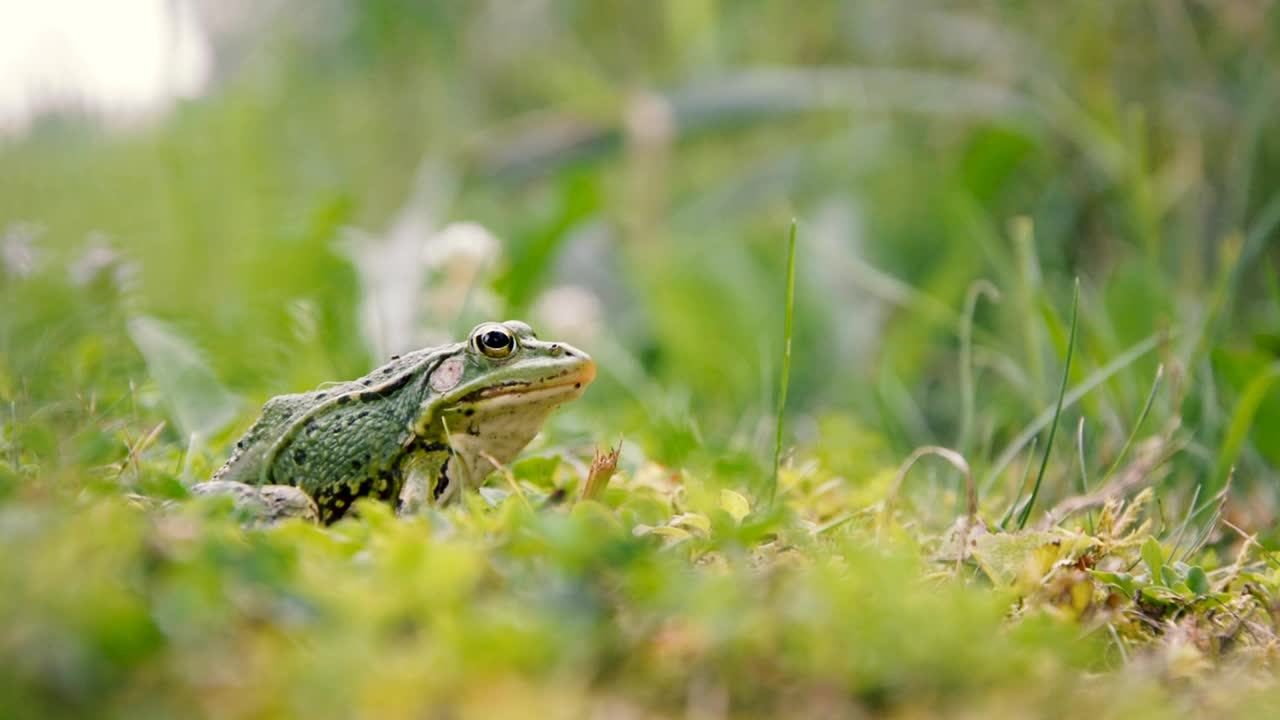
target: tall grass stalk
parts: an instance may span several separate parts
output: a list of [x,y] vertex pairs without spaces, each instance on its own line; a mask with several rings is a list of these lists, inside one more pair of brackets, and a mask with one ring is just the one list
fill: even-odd
[[1024,528],[1034,507],[1049,461],[1066,395],[1078,326],[1078,319],[1080,284],[1077,277],[1074,288],[1070,333],[1067,345],[1062,379],[1055,411],[1044,450],[1040,469],[1028,500],[1018,517],[1018,529]]
[[[1081,496],[1088,495],[1090,486],[1085,455],[1084,442],[1085,417],[1080,417],[1077,428],[1077,443],[1078,459],[1080,470]],[[1086,513],[1087,524],[1090,536],[1094,534],[1094,528],[1092,514],[1091,510]]]
[[1030,444],[1030,448],[1028,453],[1029,459],[1024,467],[1024,471],[1016,488],[1016,493],[1013,501],[1009,506],[999,522],[999,526],[1002,530],[1006,528],[1018,507],[1022,499],[1023,492],[1026,486],[1032,464],[1032,459],[1035,454],[1038,438],[1033,437]]
[[961,427],[956,447],[962,455],[969,451],[975,412],[975,386],[973,372],[973,360],[972,345],[973,321],[977,303],[980,297],[985,296],[992,302],[999,302],[1001,295],[996,287],[984,279],[976,281],[969,288],[959,331],[960,349],[960,375],[962,410],[961,415]]
[[1164,375],[1164,364],[1158,366],[1156,376],[1144,408],[1131,431],[1124,445],[1102,479],[1100,483],[1104,485],[1119,468],[1133,444],[1152,407]]
[[793,218],[791,225],[789,239],[784,331],[784,347],[775,422],[775,449],[772,475],[767,491],[768,502],[771,506],[776,496],[783,445],[784,417],[788,386],[790,367],[793,319],[796,252],[796,222]]

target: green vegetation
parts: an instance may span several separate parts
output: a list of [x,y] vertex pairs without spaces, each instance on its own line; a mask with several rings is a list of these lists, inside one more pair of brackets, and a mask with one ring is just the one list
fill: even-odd
[[[1280,647],[1280,269],[1277,12],[1264,2],[918,3],[748,1],[437,3],[379,0],[360,4],[285,3],[219,38],[225,59],[215,88],[153,126],[109,133],[80,118],[50,118],[24,138],[0,142],[0,717],[810,717],[1271,717],[1280,698],[1274,667]],[[511,316],[593,353],[601,373],[583,399],[561,409],[524,457],[452,506],[402,520],[372,503],[339,524],[244,530],[223,498],[188,499],[185,487],[208,477],[268,397],[359,376],[401,345],[456,338],[478,320]],[[579,502],[593,450],[625,440],[616,476]],[[796,217],[793,301],[786,238]]]

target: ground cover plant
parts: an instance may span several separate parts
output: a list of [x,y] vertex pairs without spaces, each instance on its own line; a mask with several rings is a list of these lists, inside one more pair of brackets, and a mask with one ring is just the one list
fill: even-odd
[[[1280,52],[1271,3],[1123,2],[1092,5],[815,3],[802,14],[786,3],[377,3],[265,6],[221,27],[214,86],[147,126],[110,130],[78,114],[51,117],[0,144],[0,716],[13,717],[845,717],[1270,717],[1278,700],[1280,320],[1275,68]],[[601,374],[582,399],[559,410],[525,454],[452,505],[402,519],[374,502],[334,526],[247,527],[225,498],[191,498],[269,397],[360,376],[392,353],[461,338],[476,321],[514,317],[592,353]]]

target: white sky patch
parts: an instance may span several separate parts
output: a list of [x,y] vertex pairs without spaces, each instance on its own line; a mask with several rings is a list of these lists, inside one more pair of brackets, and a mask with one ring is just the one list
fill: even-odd
[[0,134],[20,134],[43,112],[54,110],[81,110],[97,115],[112,125],[127,125],[158,117],[179,98],[196,96],[204,89],[212,70],[212,51],[189,0],[0,0]]

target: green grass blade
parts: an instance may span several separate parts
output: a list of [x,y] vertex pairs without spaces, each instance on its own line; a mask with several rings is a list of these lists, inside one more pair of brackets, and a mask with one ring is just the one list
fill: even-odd
[[987,280],[978,280],[969,287],[959,330],[960,352],[960,382],[962,410],[959,436],[956,447],[963,456],[969,452],[975,413],[975,385],[973,373],[973,355],[972,348],[973,320],[979,298],[986,296],[990,302],[999,302],[1001,296],[999,290]]
[[1074,286],[1071,326],[1067,346],[1062,379],[1056,407],[1043,454],[1041,465],[1029,499],[1018,517],[1018,528],[1023,529],[1033,509],[1047,469],[1068,386],[1075,342],[1077,334],[1080,286],[1078,278]]
[[1220,491],[1210,503],[1216,503],[1215,511],[1208,521],[1182,556],[1184,560],[1195,554],[1203,545],[1214,528],[1221,519],[1234,475],[1233,470],[1228,474],[1226,482]]
[[1185,532],[1194,517],[1196,506],[1199,496],[1203,487],[1203,483],[1198,483],[1194,491],[1193,495],[1189,503],[1184,519],[1176,533],[1170,549],[1170,556],[1171,560],[1176,558],[1178,549],[1180,545]]
[[1275,311],[1280,311],[1280,273],[1277,273],[1276,269],[1270,266],[1266,266],[1264,274],[1265,285],[1272,305]]
[[788,386],[790,367],[793,319],[796,253],[796,222],[793,218],[791,225],[789,239],[784,332],[784,348],[775,423],[775,448],[773,470],[767,494],[769,504],[772,504],[776,496],[783,445],[784,417]]
[[1078,422],[1077,429],[1077,441],[1078,459],[1080,464],[1081,478],[1080,476],[1081,490],[1081,494],[1087,494],[1090,486],[1085,459],[1084,440],[1085,418],[1081,417]]
[[1247,439],[1252,428],[1253,420],[1261,404],[1277,380],[1280,380],[1280,361],[1270,365],[1250,379],[1232,415],[1227,432],[1217,459],[1214,472],[1209,489],[1215,491],[1224,486],[1227,478]]
[[[1177,331],[1154,333],[1125,351],[1104,366],[1096,370],[1068,392],[1063,407],[1071,407],[1084,396],[1099,386],[1143,356],[1158,347],[1160,343],[1177,335]],[[982,496],[987,496],[992,486],[999,476],[1018,455],[1054,418],[1054,410],[1047,410],[1032,421],[1005,449],[996,459],[979,489]]]
[[[1017,509],[1022,499],[1022,495],[1027,483],[1032,463],[1029,459],[1027,463],[1024,467],[1024,472],[1017,487],[1017,493],[1013,501],[1008,507],[999,524],[1000,529],[1005,529],[1008,523]],[[1034,456],[1036,448],[1038,442],[1038,438],[1033,437],[1030,444],[1029,456]]]
[[1022,310],[1018,317],[1021,321],[1027,368],[1034,387],[1039,388],[1045,379],[1039,349],[1039,335],[1033,310],[1036,306],[1036,300],[1041,291],[1042,273],[1037,260],[1035,245],[1034,226],[1030,217],[1021,216],[1009,221],[1009,231],[1013,241],[1018,267],[1017,303]]
[[1137,420],[1121,450],[1102,478],[1101,484],[1105,484],[1119,468],[1133,444],[1152,407],[1159,388],[1162,382],[1164,374],[1164,367],[1162,363],[1157,369],[1157,373],[1143,410]]
[[21,446],[18,440],[18,430],[16,408],[16,402],[12,400],[10,402],[11,426],[10,432],[15,439],[11,443],[11,456],[14,474],[17,475],[21,472]]
[[[1077,441],[1078,459],[1080,467],[1080,471],[1081,491],[1082,495],[1088,495],[1090,484],[1088,478],[1088,474],[1084,446],[1084,440],[1085,418],[1081,417],[1078,424],[1077,433]],[[1091,509],[1086,515],[1090,535],[1094,534],[1094,528]]]

